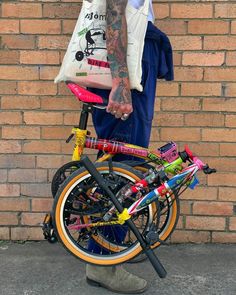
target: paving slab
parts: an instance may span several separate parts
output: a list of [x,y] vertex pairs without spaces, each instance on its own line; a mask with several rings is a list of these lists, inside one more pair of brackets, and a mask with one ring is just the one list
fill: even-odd
[[[98,288],[87,285],[85,278],[85,264],[68,253],[59,243],[52,245],[46,242],[32,242],[22,243],[0,242],[0,295],[42,295],[46,294],[53,295],[108,295],[113,293],[102,288]],[[198,245],[187,244],[183,245],[178,245],[162,246],[155,252],[164,265],[168,273],[166,279],[160,279],[148,261],[136,264],[125,264],[126,269],[148,280],[150,288],[143,294],[174,295],[236,295],[236,245],[228,245],[210,244]]]

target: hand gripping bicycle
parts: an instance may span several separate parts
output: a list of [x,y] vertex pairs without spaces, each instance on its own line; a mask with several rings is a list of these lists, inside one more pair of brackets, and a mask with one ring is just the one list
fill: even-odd
[[[187,162],[191,163],[187,167],[183,167],[181,171],[171,178],[167,174],[163,168],[158,167],[140,180],[136,171],[126,165],[118,163],[114,165],[116,173],[109,173],[108,163],[92,164],[86,157],[83,161],[83,165],[87,168],[82,168],[74,172],[61,186],[54,201],[53,212],[53,223],[57,236],[68,251],[77,257],[89,263],[100,265],[115,265],[129,260],[143,252],[146,254],[160,277],[165,277],[166,273],[162,265],[152,251],[161,243],[157,228],[159,224],[154,224],[158,218],[153,218],[152,205],[157,201],[160,203],[167,198],[171,201],[176,199],[182,192],[188,188],[194,188],[198,182],[196,178],[196,174],[200,169],[206,174],[210,174],[217,171],[208,167],[186,147],[184,151],[179,153],[177,164]],[[94,239],[106,252],[94,253],[89,249],[89,240]],[[114,234],[117,227],[123,228],[123,237],[119,242]],[[139,220],[145,220],[145,227],[139,227]],[[168,164],[174,169],[173,163]]]

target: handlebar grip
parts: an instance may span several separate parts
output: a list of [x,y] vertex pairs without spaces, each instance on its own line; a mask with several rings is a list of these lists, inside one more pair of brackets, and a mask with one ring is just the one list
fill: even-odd
[[167,273],[164,267],[153,251],[152,249],[149,249],[145,251],[145,253],[149,259],[152,265],[156,271],[160,278],[165,278],[167,274]]

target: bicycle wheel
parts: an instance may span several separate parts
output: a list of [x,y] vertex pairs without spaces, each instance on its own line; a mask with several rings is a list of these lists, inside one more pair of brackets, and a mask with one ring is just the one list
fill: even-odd
[[81,162],[79,161],[72,161],[65,164],[58,169],[53,177],[51,184],[51,190],[53,198],[55,198],[57,192],[61,185],[67,178],[70,175],[76,170],[82,167]]
[[[108,197],[97,185],[93,178],[85,169],[81,168],[68,177],[62,185],[55,198],[52,215],[54,228],[58,237],[61,241],[64,247],[75,256],[89,263],[103,265],[112,265],[122,263],[133,258],[141,252],[142,248],[136,238],[126,226],[114,225],[109,225],[109,229],[110,236],[108,237],[106,230],[108,227],[99,226],[99,222],[103,222],[103,217],[107,210],[113,205]],[[123,164],[117,163],[113,163],[112,174],[109,170],[108,163],[97,163],[96,167],[103,177],[108,183],[114,194],[115,194],[125,185],[139,180],[141,176],[138,172]],[[155,202],[131,217],[142,234],[147,231],[153,221],[153,217],[156,211],[156,206]],[[108,253],[92,253],[88,248],[88,244],[91,239],[95,240]],[[118,240],[115,234],[118,226],[123,235],[122,240]],[[89,225],[96,223],[94,227]]]

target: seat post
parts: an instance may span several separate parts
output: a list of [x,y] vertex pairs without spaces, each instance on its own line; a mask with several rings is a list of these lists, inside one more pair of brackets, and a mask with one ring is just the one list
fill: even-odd
[[90,104],[83,103],[82,111],[81,112],[80,119],[78,127],[83,130],[86,130],[87,128],[87,126],[89,114],[90,113],[92,112],[93,106]]

